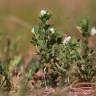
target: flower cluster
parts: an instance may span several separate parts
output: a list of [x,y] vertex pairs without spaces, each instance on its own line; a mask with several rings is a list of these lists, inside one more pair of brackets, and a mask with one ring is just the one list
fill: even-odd
[[40,15],[39,16],[42,22],[45,23],[50,19],[52,15],[51,14],[49,11],[45,10],[41,10]]
[[40,17],[42,17],[46,15],[47,14],[47,10],[41,10],[40,15]]

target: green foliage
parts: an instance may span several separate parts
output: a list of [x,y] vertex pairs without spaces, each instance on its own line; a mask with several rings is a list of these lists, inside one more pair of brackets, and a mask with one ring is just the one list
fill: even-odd
[[11,84],[7,71],[1,66],[0,65],[0,70],[1,80],[3,79],[1,78],[5,78],[2,80],[4,81],[0,81],[1,85],[0,83],[0,88],[4,87],[4,89],[10,90],[11,86]]
[[[34,44],[36,46],[38,54],[41,56],[41,60],[40,61],[42,68],[45,68],[48,64],[49,62],[51,65],[51,60],[53,59],[55,60],[57,54],[56,49],[58,47],[55,47],[62,43],[62,39],[63,39],[58,32],[54,29],[53,25],[49,24],[48,21],[51,17],[52,15],[46,10],[42,10],[40,15],[40,19],[41,23],[40,22],[39,26],[33,28],[32,31],[33,35],[32,33],[32,44]],[[49,71],[49,68],[46,69]],[[51,66],[52,68],[52,65]]]
[[28,68],[28,70],[27,74],[28,80],[32,80],[33,78],[33,76],[36,72],[37,71],[41,68],[39,67],[41,67],[39,62],[33,59],[32,59],[30,68]]
[[47,62],[51,61],[49,60],[55,55],[51,53],[55,52],[54,51],[54,47],[56,44],[61,43],[62,39],[62,37],[60,37],[60,36],[56,31],[53,26],[54,25],[49,24],[48,21],[51,17],[51,14],[47,11],[45,11],[46,14],[45,15],[40,17],[41,22],[38,27],[34,27],[32,30],[34,31],[32,35],[32,44],[34,44],[36,46],[38,53],[39,54],[43,57],[41,58],[45,58],[41,61]]
[[[83,19],[79,24],[78,23],[80,29],[82,33],[83,39],[78,41],[77,39],[71,38],[71,36],[66,36],[64,37],[58,32],[54,29],[53,25],[49,24],[48,21],[51,17],[52,15],[46,10],[42,10],[40,16],[41,24],[40,22],[39,26],[33,28],[32,31],[32,43],[36,46],[38,54],[41,56],[41,60],[40,61],[42,65],[43,68],[47,67],[47,75],[49,82],[53,82],[50,84],[55,84],[53,83],[56,79],[61,78],[62,78],[64,84],[64,82],[70,85],[70,78],[73,76],[69,76],[72,74],[72,70],[74,70],[74,67],[72,66],[75,66],[75,68],[77,76],[78,77],[82,80],[87,81],[91,81],[93,77],[95,74],[95,70],[96,70],[92,64],[91,65],[90,58],[90,54],[93,54],[90,52],[90,48],[88,46],[88,40],[91,35],[90,31],[89,30],[90,25],[89,22],[88,18]],[[95,34],[94,28],[94,33],[92,34]],[[52,70],[51,71],[51,72],[48,71]]]
[[19,56],[15,56],[14,59],[13,58],[10,62],[9,71],[10,75],[14,69],[19,65],[21,64],[22,59],[21,55],[17,55]]
[[5,44],[7,46],[2,46],[5,48],[2,48],[7,50],[4,51],[3,49],[3,52],[2,52],[4,56],[4,58],[3,56],[1,60],[0,61],[1,61],[0,64],[0,88],[6,90],[10,90],[12,88],[11,79],[12,73],[15,68],[20,64],[21,64],[22,60],[21,55],[17,55],[17,54],[14,55],[14,54],[13,50],[15,50],[11,48],[15,48],[16,53],[17,53],[17,51],[15,47],[15,45],[14,47],[10,39],[8,38],[7,37]]
[[[37,50],[37,52],[40,56],[41,57],[40,62],[42,65],[43,70],[45,67],[46,69],[46,73],[47,83],[53,85],[57,84],[56,83],[56,80],[60,77],[62,78],[63,84],[64,82],[68,84],[70,83],[69,78],[69,74],[70,66],[80,58],[80,47],[78,43],[78,40],[77,40],[73,38],[70,37],[72,36],[65,36],[61,35],[61,33],[54,28],[54,26],[48,23],[48,19],[49,21],[52,15],[46,10],[42,10],[40,16],[40,21],[41,21],[39,25],[37,27],[33,27],[32,30],[32,39],[31,43],[35,45]],[[43,15],[42,13],[43,11]]]
[[82,50],[80,56],[80,58],[77,63],[78,70],[77,74],[78,72],[77,77],[78,75],[80,79],[84,81],[92,81],[93,77],[94,77],[96,72],[96,68],[94,64],[91,64],[93,63],[89,61],[92,61],[92,57],[91,59],[93,53],[96,51],[94,49],[90,49],[88,46],[88,40],[90,36],[89,26],[90,28],[89,23],[87,19],[84,19],[84,20],[80,22],[80,26],[78,27],[81,27],[83,34],[82,32],[83,39],[81,43],[79,44],[81,45],[80,49]]
[[89,28],[89,22],[88,18],[84,18],[86,19],[81,20],[79,24],[79,26],[80,26],[82,31],[82,35],[85,37],[88,37],[90,35]]

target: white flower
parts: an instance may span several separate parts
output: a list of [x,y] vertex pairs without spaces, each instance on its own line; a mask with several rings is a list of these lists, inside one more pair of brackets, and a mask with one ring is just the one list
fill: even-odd
[[69,37],[65,37],[63,41],[63,44],[67,44],[71,39],[71,36],[67,36]]
[[33,27],[31,31],[34,35],[35,32],[35,28]]
[[94,26],[91,30],[90,36],[91,35],[92,36],[96,35],[96,28]]
[[49,33],[50,31],[53,35],[55,32],[54,28],[49,28]]
[[82,64],[81,69],[84,70],[85,68],[84,64],[83,66]]
[[42,17],[48,12],[45,10],[41,10],[40,15]]

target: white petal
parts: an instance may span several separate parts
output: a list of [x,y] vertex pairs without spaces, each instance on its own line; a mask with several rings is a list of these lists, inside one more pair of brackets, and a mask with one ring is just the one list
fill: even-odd
[[49,30],[52,34],[56,32],[55,31],[54,28],[50,28]]
[[91,34],[90,32],[91,36],[92,36],[96,35],[96,28],[94,26],[91,30]]
[[63,44],[67,44],[71,39],[71,36],[67,36],[69,37],[65,37],[63,41]]
[[41,9],[40,16],[44,16],[46,14],[46,10],[42,10]]
[[31,31],[34,35],[35,31],[34,26]]

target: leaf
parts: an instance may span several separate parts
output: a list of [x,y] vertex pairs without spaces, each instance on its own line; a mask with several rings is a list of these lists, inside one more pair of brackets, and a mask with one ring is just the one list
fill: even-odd
[[22,58],[20,54],[19,56],[15,56],[13,60],[11,60],[9,68],[9,73],[13,72],[11,71],[14,70],[14,67],[15,69],[17,65],[21,64],[21,63]]

